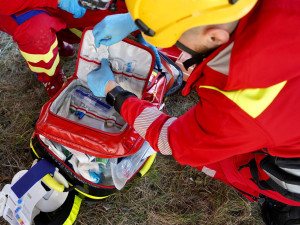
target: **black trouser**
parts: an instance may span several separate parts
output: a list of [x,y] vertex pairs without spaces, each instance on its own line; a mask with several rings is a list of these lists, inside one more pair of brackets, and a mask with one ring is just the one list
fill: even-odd
[[268,225],[300,225],[300,207],[293,206],[282,203],[264,196],[262,198],[266,199],[265,200],[262,206],[262,215],[264,222]]

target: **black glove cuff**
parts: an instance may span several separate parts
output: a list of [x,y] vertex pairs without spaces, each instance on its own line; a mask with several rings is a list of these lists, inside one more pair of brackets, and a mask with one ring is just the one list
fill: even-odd
[[125,101],[127,98],[132,97],[137,97],[136,95],[128,91],[125,91],[123,92],[117,96],[116,101],[114,107],[117,112],[120,113],[122,105]]
[[115,110],[119,113],[120,113],[122,105],[127,98],[130,97],[137,97],[136,95],[130,92],[123,89],[122,87],[118,86],[107,93],[106,100],[110,105],[114,106]]

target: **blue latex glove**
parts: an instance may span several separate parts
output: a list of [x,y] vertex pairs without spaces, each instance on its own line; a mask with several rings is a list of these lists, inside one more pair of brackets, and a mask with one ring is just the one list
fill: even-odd
[[110,80],[114,80],[114,76],[109,66],[109,63],[107,59],[103,58],[101,62],[101,66],[98,68],[90,72],[87,76],[88,86],[95,96],[100,97],[105,97],[105,87],[108,81]]
[[125,13],[127,14],[119,14],[111,15],[106,17],[94,27],[93,32],[93,34],[95,38],[95,45],[97,48],[102,44],[108,46],[112,45],[122,40],[126,37],[132,32],[138,29],[131,17],[129,13]]
[[159,69],[163,68],[162,67],[161,61],[158,51],[156,47],[146,42],[143,37],[142,34],[138,34],[137,36],[138,40],[139,43],[149,48],[154,52],[155,56],[155,66]]
[[74,15],[74,18],[80,18],[85,14],[86,10],[85,8],[79,5],[78,0],[61,0],[60,4],[57,6],[64,10]]

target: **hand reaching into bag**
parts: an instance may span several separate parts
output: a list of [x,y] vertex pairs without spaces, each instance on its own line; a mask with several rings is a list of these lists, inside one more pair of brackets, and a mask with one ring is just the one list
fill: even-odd
[[122,40],[126,37],[132,32],[137,30],[138,28],[135,24],[131,17],[129,13],[125,13],[127,14],[119,14],[111,15],[106,17],[94,27],[93,32],[93,34],[95,38],[95,45],[97,48],[102,44],[108,46],[112,45]]
[[137,36],[138,40],[139,43],[149,48],[154,52],[155,56],[155,66],[159,69],[163,68],[162,67],[161,61],[158,51],[156,47],[146,42],[143,37],[141,33],[140,32]]
[[[105,97],[108,91],[105,91],[107,84],[109,81],[114,81],[114,76],[109,66],[109,63],[107,59],[103,58],[101,61],[101,66],[98,68],[90,72],[87,76],[88,86],[95,96],[100,97]],[[113,87],[110,87],[118,84],[114,82],[110,82],[110,86],[109,90]]]
[[64,10],[74,15],[74,18],[80,18],[85,14],[86,10],[84,7],[80,6],[77,0],[58,0],[58,7],[59,7]]

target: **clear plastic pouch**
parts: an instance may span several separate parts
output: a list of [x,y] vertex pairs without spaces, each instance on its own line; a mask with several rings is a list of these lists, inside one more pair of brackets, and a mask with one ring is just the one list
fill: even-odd
[[149,143],[145,141],[143,145],[140,150],[136,153],[132,155],[122,158],[114,158],[110,160],[110,162],[112,177],[114,184],[118,190],[124,187],[124,186],[130,178],[131,179],[136,172],[150,155],[154,154],[155,152],[151,147]]

